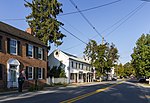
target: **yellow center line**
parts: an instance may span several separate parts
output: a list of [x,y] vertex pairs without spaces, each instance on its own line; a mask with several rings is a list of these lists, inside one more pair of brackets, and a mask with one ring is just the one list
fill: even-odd
[[122,83],[124,82],[120,82],[118,83],[117,83],[108,87],[100,89],[97,90],[89,93],[78,96],[74,98],[70,99],[60,102],[61,103],[73,103],[74,102],[82,99],[90,96],[104,91],[109,89],[113,87]]

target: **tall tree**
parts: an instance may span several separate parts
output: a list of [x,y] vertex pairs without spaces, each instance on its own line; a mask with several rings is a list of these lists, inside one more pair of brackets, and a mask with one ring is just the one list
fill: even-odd
[[90,40],[85,49],[84,53],[86,56],[87,57],[91,59],[91,64],[93,65],[96,59],[96,54],[97,56],[96,51],[98,50],[98,46],[96,41],[94,40]]
[[88,57],[90,57],[92,66],[93,66],[98,69],[97,70],[97,71],[99,75],[107,73],[105,72],[106,70],[109,71],[110,69],[114,64],[118,58],[119,56],[118,57],[118,52],[117,47],[116,49],[114,44],[113,43],[110,47],[108,43],[102,44],[100,44],[98,45],[95,40],[90,40],[88,44],[85,49],[84,54]]
[[135,76],[136,74],[135,75],[135,70],[131,64],[132,63],[127,62],[123,67],[124,67],[124,70],[125,76],[130,76],[128,77],[132,76]]
[[132,60],[132,64],[136,71],[137,76],[142,77],[140,76],[145,77],[150,77],[150,34],[144,34],[137,40],[136,45],[134,48],[134,51],[132,55],[131,54]]
[[54,43],[58,46],[62,44],[62,40],[65,35],[61,33],[61,31],[59,29],[60,26],[63,26],[63,23],[57,20],[57,16],[58,14],[63,12],[61,6],[63,5],[56,0],[32,0],[32,3],[30,3],[25,0],[26,4],[25,3],[25,7],[29,7],[32,11],[26,18],[29,25],[32,31],[32,34],[40,39],[44,44],[49,45],[48,43]]
[[107,47],[105,54],[106,65],[105,68],[107,72],[109,72],[112,66],[113,68],[114,65],[117,61],[119,57],[117,48],[116,48],[114,44],[113,43],[109,46],[108,44]]

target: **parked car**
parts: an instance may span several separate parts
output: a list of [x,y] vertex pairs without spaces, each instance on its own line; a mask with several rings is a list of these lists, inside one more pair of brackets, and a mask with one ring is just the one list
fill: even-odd
[[139,78],[138,82],[141,83],[146,83],[146,78]]

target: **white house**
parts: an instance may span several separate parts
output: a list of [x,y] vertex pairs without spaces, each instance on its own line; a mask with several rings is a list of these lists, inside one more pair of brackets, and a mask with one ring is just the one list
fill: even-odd
[[59,50],[56,50],[54,51],[49,55],[48,60],[48,64],[51,69],[54,66],[58,66],[60,65],[60,61],[64,66],[67,79],[68,84],[69,83],[73,83],[88,82],[92,82],[93,78],[94,72],[91,65],[90,65],[89,61],[88,61],[84,59],[78,58],[78,57],[64,52]]

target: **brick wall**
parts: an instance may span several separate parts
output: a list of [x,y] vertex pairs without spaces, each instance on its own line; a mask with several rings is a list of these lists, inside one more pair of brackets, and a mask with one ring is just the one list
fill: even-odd
[[[25,70],[27,66],[37,67],[44,68],[45,68],[45,75],[44,79],[38,80],[41,85],[42,85],[46,82],[47,70],[47,48],[39,44],[34,43],[34,41],[29,41],[22,39],[24,38],[19,38],[14,36],[10,34],[5,33],[0,31],[0,36],[2,36],[2,52],[0,52],[0,64],[4,65],[3,66],[3,78],[4,79],[0,80],[0,88],[6,87],[7,83],[7,61],[11,58],[17,59],[20,63],[21,64],[20,67],[20,71],[21,69]],[[26,56],[26,44],[31,44],[35,46],[40,47],[44,49],[44,55],[45,59],[43,60],[41,60],[29,57]],[[20,41],[20,46],[22,53],[21,51],[21,55],[14,55],[7,53],[8,49],[7,51],[7,38],[10,38],[15,39],[19,41]],[[34,84],[34,81],[36,80],[26,80],[25,86],[30,86],[30,84]],[[28,33],[27,35],[29,35]]]

